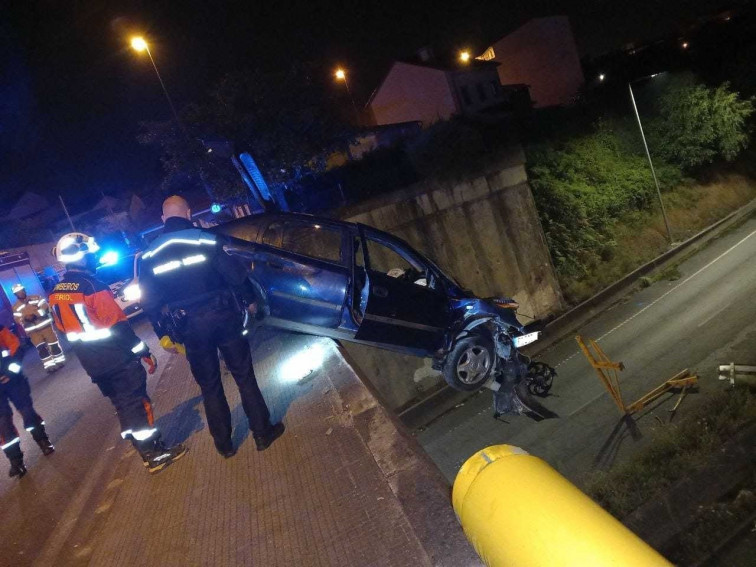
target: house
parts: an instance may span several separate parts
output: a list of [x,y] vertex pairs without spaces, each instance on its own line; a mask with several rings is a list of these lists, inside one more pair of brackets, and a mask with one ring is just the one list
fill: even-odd
[[481,61],[490,61],[498,63],[498,75],[502,85],[523,83],[529,86],[531,98],[535,107],[544,107],[569,104],[585,82],[577,48],[568,18],[564,16],[553,16],[532,19],[512,32],[495,42],[477,59]]
[[424,128],[435,122],[459,115],[475,115],[493,112],[504,108],[510,100],[508,89],[502,88],[497,71],[498,62],[475,60],[462,61],[457,55],[437,59],[429,48],[425,48],[412,60],[394,62],[379,87],[375,91],[367,103],[376,126],[412,122],[421,122]]

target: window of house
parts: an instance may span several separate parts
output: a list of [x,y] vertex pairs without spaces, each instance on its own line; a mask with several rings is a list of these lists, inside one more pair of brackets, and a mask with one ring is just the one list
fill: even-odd
[[463,101],[466,106],[470,106],[472,103],[468,87],[464,85],[460,87],[460,91],[462,96]]
[[477,91],[480,102],[485,102],[487,98],[487,96],[484,88],[482,83],[477,83],[476,86]]
[[342,231],[340,230],[315,224],[296,222],[277,222],[270,225],[263,236],[263,242],[291,252],[331,262],[340,263],[341,259]]

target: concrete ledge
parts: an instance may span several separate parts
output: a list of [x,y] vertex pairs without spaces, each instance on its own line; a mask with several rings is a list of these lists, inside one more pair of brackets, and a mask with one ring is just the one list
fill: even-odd
[[467,540],[451,507],[451,488],[438,468],[419,444],[381,402],[380,395],[367,379],[357,380],[358,374],[344,349],[339,344],[338,349],[348,371],[333,373],[330,378],[343,404],[343,411],[351,415],[353,426],[372,455],[400,504],[413,529],[416,536],[434,566],[483,565]]
[[[527,356],[535,357],[573,333],[599,315],[614,303],[629,293],[640,278],[662,267],[681,261],[683,255],[692,253],[702,248],[726,230],[740,222],[756,211],[756,198],[742,207],[702,230],[698,233],[635,270],[583,302],[572,308],[549,323],[544,330],[544,339],[522,350]],[[406,426],[414,429],[425,426],[467,399],[476,393],[458,392],[446,385],[427,397],[406,408],[400,409],[398,416]]]

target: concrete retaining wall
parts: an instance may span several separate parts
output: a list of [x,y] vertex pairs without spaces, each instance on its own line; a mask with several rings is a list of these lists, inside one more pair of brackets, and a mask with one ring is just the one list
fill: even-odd
[[[539,319],[563,309],[563,302],[527,179],[524,154],[518,147],[502,155],[498,165],[477,176],[451,183],[428,181],[346,209],[340,216],[345,220],[363,223],[397,235],[433,259],[463,286],[484,297],[500,295],[514,297],[521,305],[520,313]],[[430,368],[430,361],[388,353],[371,348],[345,344],[351,357],[394,409],[405,406],[424,393],[437,387],[443,379]]]

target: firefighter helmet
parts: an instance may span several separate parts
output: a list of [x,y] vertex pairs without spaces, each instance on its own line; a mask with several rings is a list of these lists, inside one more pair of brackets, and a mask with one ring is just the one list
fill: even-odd
[[76,232],[69,233],[61,237],[53,250],[53,254],[58,261],[64,263],[70,263],[79,261],[87,254],[95,253],[99,250],[99,246],[96,242],[94,237],[81,233]]
[[15,294],[21,291],[24,291],[25,289],[24,285],[21,283],[17,283],[12,286],[11,291]]

